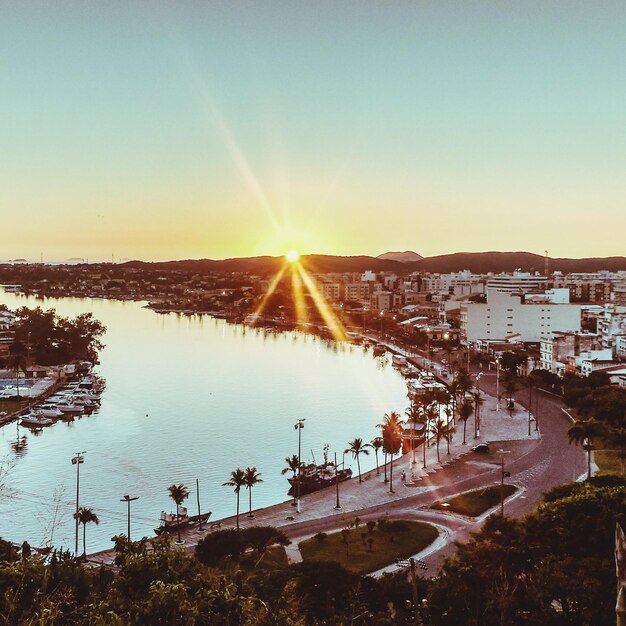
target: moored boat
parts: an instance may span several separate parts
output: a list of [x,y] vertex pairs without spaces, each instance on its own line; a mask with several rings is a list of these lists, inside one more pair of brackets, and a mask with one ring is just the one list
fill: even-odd
[[332,462],[328,460],[328,446],[324,447],[324,462],[318,466],[314,463],[301,466],[299,476],[291,477],[288,480],[291,486],[289,492],[292,496],[296,491],[298,486],[298,481],[300,484],[300,494],[302,495],[314,492],[351,478],[353,471],[349,468],[340,468]]
[[49,418],[44,417],[34,414],[30,414],[22,417],[19,425],[24,426],[31,428],[41,428],[51,426],[54,422],[54,420]]
[[179,529],[183,529],[195,523],[203,523],[207,522],[212,512],[189,516],[187,507],[180,506],[178,516],[174,513],[167,513],[164,511],[161,512],[159,527],[153,529],[158,536],[165,532],[173,532]]

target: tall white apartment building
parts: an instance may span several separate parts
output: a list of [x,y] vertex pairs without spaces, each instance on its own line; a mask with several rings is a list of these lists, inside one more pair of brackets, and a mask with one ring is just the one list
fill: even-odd
[[543,300],[527,301],[523,295],[495,289],[488,289],[487,303],[462,302],[460,312],[461,340],[472,343],[481,340],[501,341],[512,335],[518,335],[521,342],[539,342],[542,336],[554,331],[581,331],[581,306],[565,303],[551,303],[548,298]]

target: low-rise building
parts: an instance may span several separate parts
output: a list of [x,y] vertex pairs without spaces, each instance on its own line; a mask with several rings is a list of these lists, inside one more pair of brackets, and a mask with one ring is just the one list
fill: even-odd
[[547,334],[541,338],[540,349],[541,361],[540,368],[559,375],[563,374],[567,369],[569,357],[579,356],[582,353],[587,353],[598,349],[600,345],[600,340],[599,335],[595,333],[577,332],[553,332]]

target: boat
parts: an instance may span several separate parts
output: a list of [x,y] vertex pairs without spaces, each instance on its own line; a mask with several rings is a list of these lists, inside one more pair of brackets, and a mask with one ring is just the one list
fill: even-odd
[[207,522],[212,512],[189,516],[187,507],[180,506],[178,516],[174,513],[167,513],[164,511],[161,512],[160,521],[160,525],[153,530],[158,536],[166,532],[172,532],[186,528],[196,523],[203,523]]
[[53,406],[45,406],[45,405],[35,411],[41,417],[52,419],[59,419],[64,415],[60,410]]
[[396,366],[397,367],[403,367],[407,365],[407,358],[401,355],[394,354],[392,357],[392,365]]
[[84,407],[78,405],[67,403],[59,403],[58,406],[59,410],[64,414],[82,414],[84,411]]
[[353,471],[349,468],[340,468],[332,462],[328,460],[328,446],[324,446],[324,462],[318,466],[314,463],[301,466],[300,475],[288,479],[291,486],[289,492],[290,496],[296,492],[299,480],[300,484],[300,495],[311,493],[351,478]]
[[34,414],[30,414],[22,417],[19,425],[24,426],[31,428],[41,428],[51,426],[54,422],[54,420],[49,418],[44,417]]

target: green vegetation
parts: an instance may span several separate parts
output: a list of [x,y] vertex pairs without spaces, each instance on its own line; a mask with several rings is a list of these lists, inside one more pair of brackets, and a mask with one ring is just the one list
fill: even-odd
[[599,475],[605,475],[611,474],[620,475],[624,475],[625,464],[620,450],[601,449],[601,450],[594,450],[594,459],[599,469]]
[[[0,615],[2,624],[50,626],[347,626],[351,624],[413,624],[415,616],[411,604],[411,586],[404,572],[375,579],[346,571],[338,563],[310,560],[285,566],[280,530],[263,527],[256,529],[217,531],[206,536],[202,556],[173,546],[169,536],[129,543],[123,535],[115,538],[117,569],[83,567],[67,553],[53,552],[46,563],[26,544],[20,549],[0,540]],[[494,624],[560,626],[615,626],[614,522],[626,508],[626,479],[604,475],[582,483],[562,485],[549,491],[535,512],[519,520],[493,515],[467,543],[458,545],[457,551],[432,578],[418,578],[418,598],[426,598],[428,609],[421,614],[423,626],[490,626]],[[414,534],[414,522],[384,522],[380,524],[353,525],[337,537],[321,534],[311,542],[322,547],[335,542],[335,555],[349,550],[354,560],[359,552],[385,553],[398,548],[404,534]],[[387,562],[420,549],[415,546],[402,554],[387,554]]]
[[486,488],[468,492],[443,500],[438,501],[433,504],[431,508],[442,510],[472,517],[476,517],[496,506],[500,504],[502,497],[506,498],[514,493],[517,488],[509,484],[502,485],[494,485]]
[[300,550],[305,561],[331,561],[339,564],[349,571],[358,574],[370,573],[392,563],[401,558],[406,558],[419,552],[432,543],[439,536],[436,528],[426,523],[411,521],[392,521],[380,520],[375,528],[354,525],[341,531],[322,536],[317,536],[299,543]]

